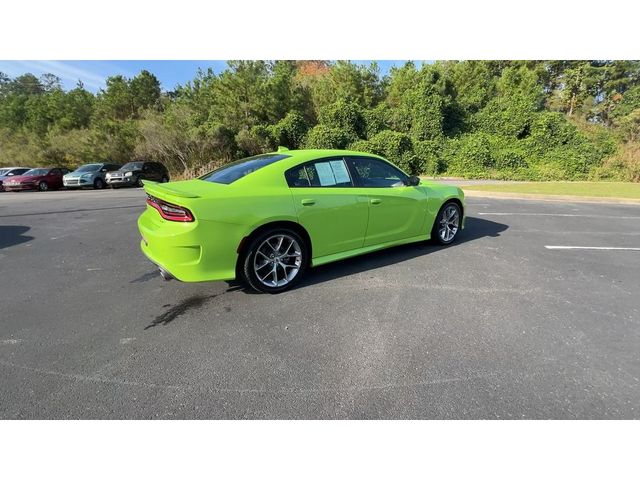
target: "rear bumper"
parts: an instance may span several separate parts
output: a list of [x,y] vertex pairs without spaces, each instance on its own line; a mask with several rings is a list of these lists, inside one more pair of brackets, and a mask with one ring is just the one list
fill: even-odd
[[175,222],[164,220],[154,208],[147,206],[146,211],[138,218],[138,228],[142,237],[140,248],[150,261],[170,273],[175,279],[185,282],[198,282],[236,279],[235,268],[238,255],[236,251],[242,237],[242,226],[199,220],[187,223]]

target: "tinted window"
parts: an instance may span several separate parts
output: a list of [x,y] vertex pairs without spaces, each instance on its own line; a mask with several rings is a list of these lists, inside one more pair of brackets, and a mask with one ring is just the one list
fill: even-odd
[[353,184],[346,164],[343,159],[325,159],[307,163],[289,170],[285,174],[287,182],[290,187],[351,187]]
[[289,155],[277,154],[266,154],[250,157],[230,163],[199,178],[202,180],[218,183],[229,184],[253,172],[282,159],[289,157]]
[[372,158],[362,158],[352,158],[348,159],[351,168],[360,186],[367,187],[392,187],[403,186],[408,177],[398,169],[387,163],[381,160]]

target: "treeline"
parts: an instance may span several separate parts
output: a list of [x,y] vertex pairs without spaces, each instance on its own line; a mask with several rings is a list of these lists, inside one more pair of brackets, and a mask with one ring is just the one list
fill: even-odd
[[176,174],[184,174],[201,165],[227,161],[275,149],[279,145],[295,148],[347,148],[381,154],[414,174],[542,180],[607,179],[640,181],[640,61],[449,61],[417,66],[410,62],[383,77],[375,63],[365,66],[342,61],[230,61],[225,72],[199,71],[193,80],[171,92],[163,92],[156,77],[145,70],[131,79],[115,76],[108,78],[105,88],[94,95],[81,85],[64,92],[57,77],[47,74],[38,78],[30,74],[11,79],[0,72],[0,165],[63,165],[69,167],[93,161],[126,162],[135,159],[153,159],[163,162]]

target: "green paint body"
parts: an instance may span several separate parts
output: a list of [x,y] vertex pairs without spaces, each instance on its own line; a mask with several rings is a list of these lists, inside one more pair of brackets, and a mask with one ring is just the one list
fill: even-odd
[[195,218],[193,222],[176,222],[163,219],[155,208],[148,206],[138,220],[138,227],[142,236],[141,249],[149,259],[181,281],[194,282],[235,279],[240,246],[257,229],[276,222],[286,222],[303,227],[311,241],[311,265],[315,266],[398,245],[428,240],[438,211],[445,202],[456,198],[464,208],[464,194],[459,187],[424,181],[415,186],[365,188],[361,187],[288,187],[284,171],[302,163],[329,157],[365,156],[385,160],[375,155],[341,150],[294,150],[285,152],[289,157],[261,168],[229,184],[220,184],[198,179],[161,184],[145,181],[144,188],[149,195],[190,210]]

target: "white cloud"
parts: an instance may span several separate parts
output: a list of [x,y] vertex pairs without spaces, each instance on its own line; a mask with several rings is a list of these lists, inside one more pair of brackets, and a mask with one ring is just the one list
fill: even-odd
[[67,64],[62,61],[48,61],[25,61],[7,62],[3,65],[14,63],[17,64],[15,70],[19,69],[35,73],[52,73],[68,83],[74,84],[80,79],[88,88],[96,90],[105,87],[105,77],[85,69],[79,68],[75,66]]

